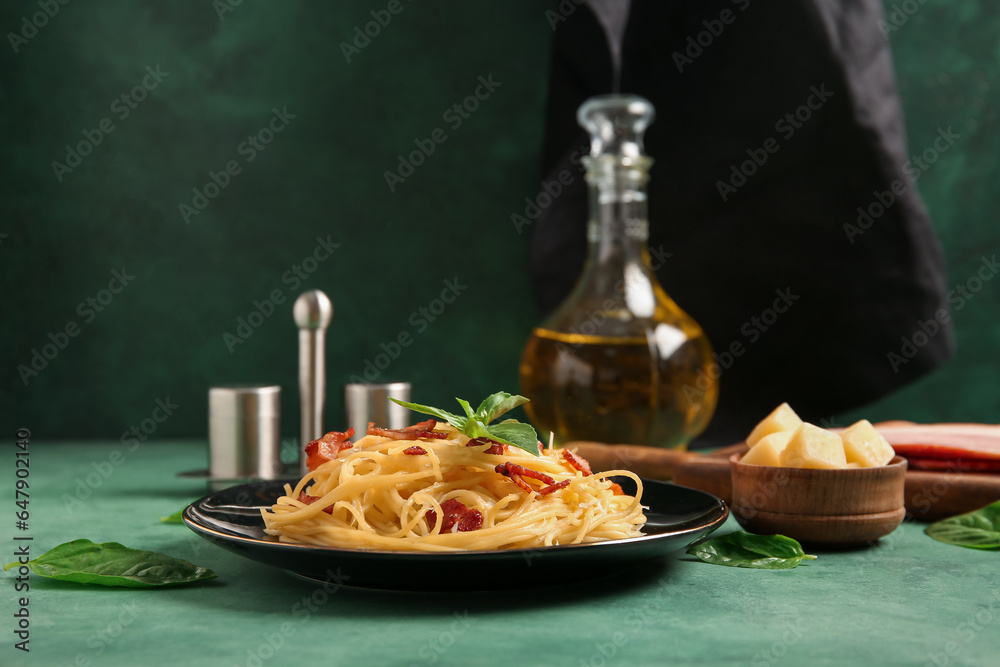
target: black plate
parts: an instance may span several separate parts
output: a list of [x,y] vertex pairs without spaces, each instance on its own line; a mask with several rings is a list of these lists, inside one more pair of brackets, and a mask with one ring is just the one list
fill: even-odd
[[[351,586],[405,590],[483,590],[556,584],[599,577],[636,563],[660,557],[681,549],[721,526],[730,512],[723,501],[704,492],[664,482],[643,480],[647,520],[641,537],[587,544],[524,549],[435,553],[356,550],[283,543],[266,534],[259,508],[271,506],[284,492],[283,481],[264,481],[232,487],[209,495],[191,504],[183,513],[184,522],[200,536],[239,555],[313,579],[332,580]],[[634,493],[635,485],[628,477],[614,478],[628,494]]]

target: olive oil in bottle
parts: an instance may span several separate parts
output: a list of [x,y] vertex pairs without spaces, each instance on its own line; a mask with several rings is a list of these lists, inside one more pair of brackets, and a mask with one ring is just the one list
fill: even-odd
[[591,156],[584,159],[590,191],[590,217],[588,221],[588,256],[584,271],[570,296],[532,335],[524,349],[520,367],[521,393],[532,401],[524,406],[544,441],[551,430],[560,443],[576,440],[682,447],[706,428],[718,398],[718,381],[714,378],[712,348],[701,327],[661,289],[650,266],[645,188],[652,160],[642,154],[641,136],[654,116],[650,103],[636,96],[606,96],[590,99],[581,108],[577,118],[592,134]]

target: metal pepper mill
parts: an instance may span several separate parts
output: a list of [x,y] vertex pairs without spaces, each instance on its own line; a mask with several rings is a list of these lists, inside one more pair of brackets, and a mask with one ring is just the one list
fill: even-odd
[[299,329],[299,381],[301,413],[300,446],[300,470],[303,474],[307,472],[307,458],[304,452],[304,446],[323,435],[323,417],[326,384],[325,371],[325,334],[333,315],[333,306],[331,300],[320,290],[310,290],[300,295],[294,304],[293,313],[294,319]]

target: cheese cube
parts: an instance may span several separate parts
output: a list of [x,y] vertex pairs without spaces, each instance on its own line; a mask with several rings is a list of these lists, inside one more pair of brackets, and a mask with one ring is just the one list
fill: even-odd
[[839,435],[808,423],[803,423],[792,435],[787,445],[778,458],[783,467],[832,469],[846,468],[847,462],[843,443]]
[[861,420],[846,429],[841,435],[843,441],[847,462],[852,463],[858,463],[860,467],[874,467],[883,466],[889,463],[895,455],[893,448],[876,430],[868,420]]
[[760,439],[753,448],[740,459],[741,463],[776,467],[780,467],[780,454],[788,443],[792,435],[792,431],[783,431],[770,434]]
[[773,433],[787,431],[795,431],[803,422],[787,403],[781,404],[764,419],[758,423],[746,439],[747,445],[752,448],[763,438]]

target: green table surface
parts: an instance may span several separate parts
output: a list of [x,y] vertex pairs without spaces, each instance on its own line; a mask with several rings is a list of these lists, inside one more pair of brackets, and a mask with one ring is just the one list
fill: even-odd
[[[1000,663],[1000,554],[945,545],[924,536],[922,524],[905,523],[873,549],[819,553],[819,559],[789,571],[763,571],[706,565],[680,553],[583,584],[492,593],[403,593],[341,588],[328,591],[279,570],[247,560],[204,541],[184,526],[158,521],[206,493],[203,481],[176,477],[176,472],[206,467],[206,442],[148,441],[133,450],[116,442],[55,443],[32,440],[31,446],[29,530],[15,530],[13,453],[9,448],[3,466],[5,554],[14,553],[16,536],[30,536],[33,555],[79,537],[163,552],[214,569],[220,578],[194,587],[154,590],[117,589],[64,583],[31,576],[29,592],[15,593],[15,570],[0,575],[4,604],[0,626],[0,665],[304,665],[608,665],[699,664],[800,665],[995,665]],[[14,648],[18,597],[30,599],[30,653]],[[739,529],[732,518],[718,533]]]

